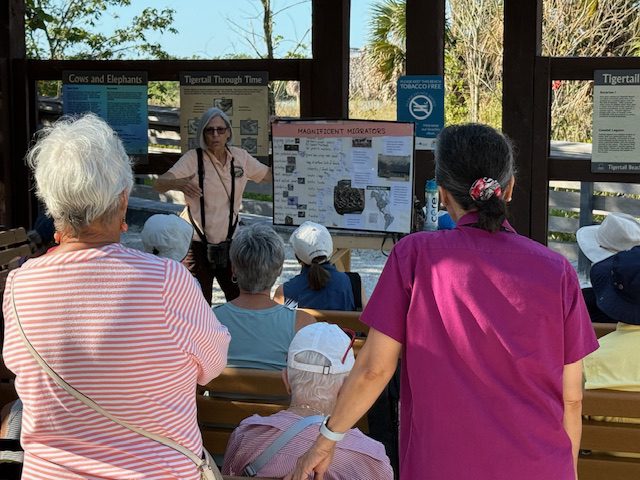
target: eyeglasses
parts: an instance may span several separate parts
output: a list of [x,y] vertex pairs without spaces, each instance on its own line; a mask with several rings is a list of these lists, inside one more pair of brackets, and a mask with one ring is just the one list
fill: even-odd
[[348,336],[349,336],[351,340],[341,360],[341,363],[345,363],[347,355],[352,348],[354,344],[356,337],[356,332],[348,328],[341,328],[344,333]]
[[223,135],[228,129],[228,127],[207,127],[203,130],[205,135],[208,135],[213,136],[214,134]]

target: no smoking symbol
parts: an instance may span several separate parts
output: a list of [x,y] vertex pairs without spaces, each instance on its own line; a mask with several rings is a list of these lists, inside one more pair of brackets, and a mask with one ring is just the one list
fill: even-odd
[[433,103],[431,99],[427,96],[423,95],[417,95],[410,100],[409,105],[409,111],[412,116],[417,120],[424,120],[428,118],[431,114],[433,110]]

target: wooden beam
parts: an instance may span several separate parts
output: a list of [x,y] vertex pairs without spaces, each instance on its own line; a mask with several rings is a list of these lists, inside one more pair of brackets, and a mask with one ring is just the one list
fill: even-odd
[[149,81],[178,81],[180,71],[266,71],[269,75],[269,80],[300,80],[301,69],[304,64],[311,64],[312,60],[306,59],[275,59],[271,60],[263,59],[244,59],[240,60],[113,60],[106,61],[100,60],[30,60],[28,64],[28,73],[31,80],[61,80],[63,70],[126,70],[147,71]]
[[534,80],[535,57],[540,54],[541,42],[542,0],[521,1],[517,0],[504,0],[503,100],[503,114],[502,129],[514,142],[517,154],[516,160],[518,169],[517,185],[515,189],[511,206],[514,227],[522,234],[529,236],[531,232],[532,172],[534,167],[533,150]]
[[593,71],[597,69],[640,69],[640,57],[554,57],[549,59],[550,63],[550,74],[552,80],[593,80]]

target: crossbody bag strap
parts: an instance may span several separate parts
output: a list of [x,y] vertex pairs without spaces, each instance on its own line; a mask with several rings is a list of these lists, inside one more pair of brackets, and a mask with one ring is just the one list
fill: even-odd
[[231,187],[231,192],[228,191],[221,174],[217,167],[207,152],[205,152],[217,174],[229,200],[229,215],[227,236],[226,240],[231,240],[239,219],[239,216],[234,219],[234,207],[236,187],[235,176],[235,160],[233,155],[228,146],[226,146],[226,152],[228,152],[231,157],[230,165]]
[[320,424],[324,421],[324,416],[318,415],[303,417],[284,431],[252,462],[247,465],[243,471],[243,475],[251,477],[255,477],[260,470],[270,461],[273,456],[277,453],[299,433],[309,426],[315,424]]
[[[35,349],[26,336],[24,331],[16,309],[14,294],[15,276],[11,291],[12,306],[19,334],[24,344],[30,353],[43,370],[51,377],[54,382],[72,396],[90,408],[117,424],[138,434],[155,441],[172,449],[186,456],[201,470],[205,467],[205,460],[187,448],[166,437],[152,433],[121,420],[114,416],[104,409],[91,399],[70,385],[51,368]],[[213,471],[215,478],[222,478],[219,472]]]

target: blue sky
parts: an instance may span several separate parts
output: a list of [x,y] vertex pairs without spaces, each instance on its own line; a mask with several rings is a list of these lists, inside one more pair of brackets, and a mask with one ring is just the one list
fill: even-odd
[[[184,0],[180,1],[160,0],[132,0],[130,7],[118,10],[119,19],[111,19],[105,14],[101,28],[106,32],[111,30],[116,26],[124,26],[133,16],[149,6],[160,9],[170,7],[176,10],[174,25],[180,33],[176,35],[157,36],[151,40],[160,40],[168,53],[180,58],[187,58],[197,55],[204,58],[218,57],[238,53],[246,53],[254,55],[251,47],[243,37],[239,28],[261,32],[261,5],[259,0]],[[282,10],[274,19],[276,35],[281,35],[284,39],[275,57],[281,57],[301,40],[310,47],[311,0],[272,0],[272,8],[274,12]],[[363,47],[366,41],[371,6],[375,0],[351,0],[351,47]],[[260,50],[266,51],[265,44],[259,43]],[[240,26],[235,28],[230,22],[234,22]]]

